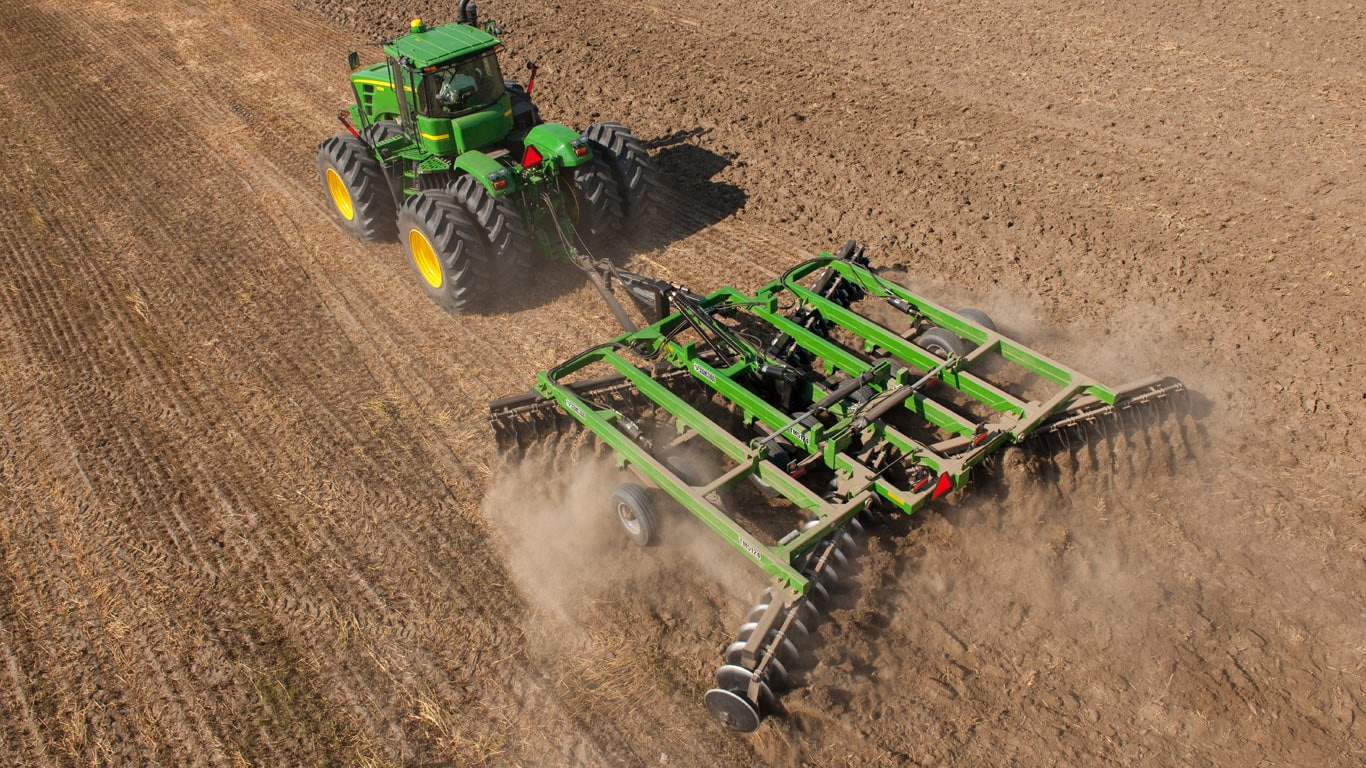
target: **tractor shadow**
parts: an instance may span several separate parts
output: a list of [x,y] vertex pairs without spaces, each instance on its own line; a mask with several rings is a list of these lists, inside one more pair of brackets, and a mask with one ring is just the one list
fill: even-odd
[[[594,250],[594,256],[609,258],[620,266],[634,253],[661,249],[703,230],[732,215],[745,205],[748,196],[740,186],[714,179],[737,159],[733,153],[719,154],[700,146],[696,142],[712,130],[697,127],[642,141],[655,163],[659,185],[659,210],[653,221],[647,223],[633,236]],[[549,303],[584,286],[585,275],[567,262],[542,260],[536,263],[535,276],[525,284],[504,289],[485,313],[519,312]]]
[[744,206],[748,198],[744,189],[732,183],[714,180],[718,175],[735,162],[737,155],[733,153],[718,154],[696,143],[712,130],[698,127],[679,131],[643,142],[651,153],[658,171],[662,189],[660,211],[654,226],[642,229],[629,244],[635,246],[634,250],[657,249],[686,238],[731,216]]

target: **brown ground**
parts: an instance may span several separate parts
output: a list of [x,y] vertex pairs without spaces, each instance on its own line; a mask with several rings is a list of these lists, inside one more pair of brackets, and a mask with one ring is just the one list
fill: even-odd
[[1060,357],[1116,381],[1161,370],[1180,375],[1212,403],[1201,438],[1136,444],[1032,473],[1015,468],[923,519],[879,534],[780,717],[745,738],[717,728],[699,704],[721,649],[760,583],[743,563],[683,528],[661,549],[629,550],[594,507],[605,490],[595,465],[556,475],[498,466],[482,417],[487,399],[525,389],[535,371],[612,332],[610,317],[571,269],[557,268],[499,313],[451,319],[423,298],[394,245],[357,245],[330,221],[313,173],[313,147],[338,129],[346,51],[400,30],[412,14],[445,21],[455,3],[228,0],[7,0],[0,20],[0,765],[131,765],[1360,765],[1366,755],[1366,509],[1363,505],[1363,260],[1366,24],[1358,2],[1220,3],[828,2],[489,0],[482,10],[507,26],[511,63],[537,58],[542,112],[571,126],[616,117],[650,141],[670,189],[668,218],[636,247],[636,267],[694,285],[753,287],[802,256],[860,237],[881,264],[904,264],[919,284],[977,304]]

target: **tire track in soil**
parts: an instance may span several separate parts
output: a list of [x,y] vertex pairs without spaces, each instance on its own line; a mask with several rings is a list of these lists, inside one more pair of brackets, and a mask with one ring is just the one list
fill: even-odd
[[[74,444],[78,435],[95,431],[94,439],[97,443],[110,443],[125,448],[125,464],[132,467],[148,466],[147,454],[136,435],[111,431],[95,416],[83,408],[96,398],[107,397],[107,392],[96,390],[89,384],[79,384],[73,387],[63,387],[60,382],[53,382],[55,391],[67,390],[70,395],[69,404],[76,412],[72,425],[67,428],[67,440]],[[51,291],[27,280],[30,270],[19,269],[15,274],[20,296],[8,302],[13,306],[23,303],[29,310],[36,309],[40,317],[59,318],[77,306],[69,297],[64,306],[50,298]],[[98,335],[82,339],[76,326],[69,326],[54,334],[63,341],[53,359],[77,358],[85,351],[107,345],[108,338]],[[162,529],[150,532],[147,542],[154,543],[169,537],[172,551],[175,547],[176,534],[170,521],[161,516]],[[178,677],[178,670],[165,671],[158,660],[149,658],[159,680],[168,686],[167,677]],[[67,242],[78,242],[76,233],[58,230],[54,239]],[[93,467],[79,467],[76,472],[87,482],[87,491],[94,492],[88,472]],[[127,596],[128,603],[135,605],[146,601],[144,593],[132,593]],[[91,645],[89,637],[77,637],[76,647],[85,647]],[[78,601],[83,604],[90,604],[92,595],[84,591]],[[15,251],[15,256],[22,257],[32,249],[22,246]],[[167,699],[174,702],[182,698],[166,688]],[[182,724],[190,719],[183,710],[173,714],[180,717]],[[104,688],[104,682],[98,681],[93,685],[96,695]],[[77,250],[76,254],[78,264],[90,256]],[[144,642],[136,646],[145,649],[153,648],[152,644]],[[123,740],[123,734],[115,733],[115,740]],[[53,265],[48,264],[44,266],[51,275]],[[134,366],[143,362],[133,357]],[[86,624],[97,624],[93,619],[87,619]],[[126,452],[126,446],[132,446],[132,452]],[[76,449],[72,455],[80,455],[80,449]],[[52,546],[53,551],[61,551],[60,547]],[[113,661],[104,666],[115,667]],[[120,581],[114,576],[111,583]]]
[[[445,700],[457,700],[458,697],[453,696],[449,690],[441,691]],[[356,599],[344,599],[339,601],[343,604],[359,602]],[[349,553],[342,552],[344,553],[339,553],[342,560],[350,560]],[[159,212],[153,211],[148,214],[155,217]],[[190,414],[191,419],[198,414],[192,414]],[[411,544],[411,542],[407,542],[406,543]],[[160,382],[163,384],[166,382]]]

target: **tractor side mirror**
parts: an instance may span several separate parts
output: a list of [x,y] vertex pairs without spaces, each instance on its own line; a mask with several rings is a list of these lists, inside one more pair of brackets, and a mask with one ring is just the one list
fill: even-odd
[[360,58],[358,52],[353,51],[348,53],[347,62],[350,71],[354,72],[360,65]]

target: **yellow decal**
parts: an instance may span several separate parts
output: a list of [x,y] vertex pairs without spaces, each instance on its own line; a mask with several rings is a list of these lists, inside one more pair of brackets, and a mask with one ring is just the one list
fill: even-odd
[[[357,78],[352,81],[361,84],[366,84],[375,86],[378,89],[385,89],[392,88],[392,84],[387,81],[383,81],[361,78]],[[414,92],[413,88],[405,85],[404,90],[408,92]]]

